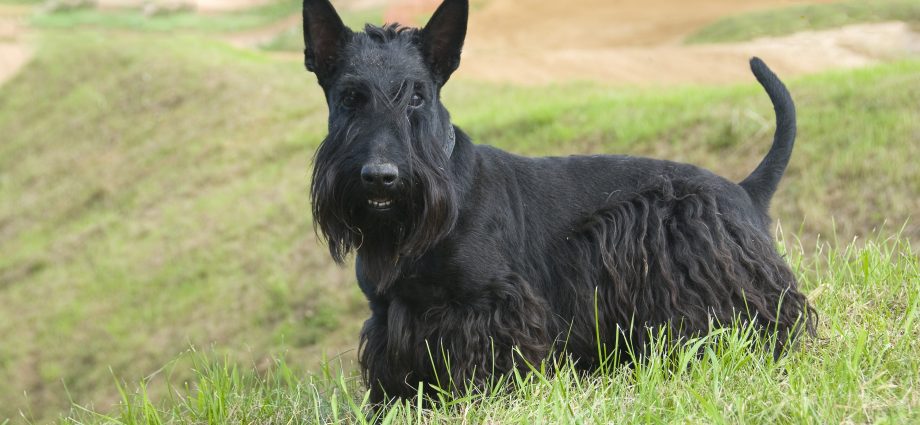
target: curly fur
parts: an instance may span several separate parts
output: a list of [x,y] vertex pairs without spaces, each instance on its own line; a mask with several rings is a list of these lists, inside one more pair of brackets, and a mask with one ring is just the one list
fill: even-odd
[[[360,360],[373,400],[383,400],[384,394],[401,397],[411,397],[417,394],[418,383],[432,383],[443,389],[450,390],[460,388],[471,382],[485,390],[490,378],[530,364],[537,364],[548,354],[552,338],[549,334],[548,307],[518,276],[509,275],[504,279],[497,279],[484,287],[479,299],[467,306],[461,301],[420,309],[413,303],[395,299],[387,305],[385,315],[374,315],[365,323],[361,333]],[[432,386],[425,386],[426,392],[432,392]]]
[[[777,331],[776,355],[782,352],[783,344],[798,334],[801,328],[814,333],[816,315],[803,295],[796,290],[797,285],[793,273],[777,252],[773,240],[740,217],[722,212],[714,190],[693,179],[668,180],[662,179],[604,207],[585,219],[575,234],[557,252],[570,253],[563,261],[569,269],[562,278],[574,285],[588,285],[577,293],[582,295],[578,305],[590,305],[595,295],[599,301],[597,317],[592,313],[575,315],[573,329],[590,329],[598,323],[601,335],[614,336],[620,330],[667,327],[669,335],[678,340],[701,335],[709,331],[712,323],[725,324],[753,321],[764,331]],[[598,350],[594,333],[574,332],[569,343],[589,356]],[[623,335],[633,348],[647,346],[650,332],[638,331]]]
[[[791,155],[795,132],[795,110],[786,88],[758,58],[751,61],[751,69],[772,100],[777,114],[777,130],[770,151],[754,172],[739,185],[692,165],[620,155],[527,158],[475,143],[454,124],[440,100],[440,89],[458,64],[469,6],[465,0],[446,0],[423,30],[368,26],[362,34],[346,29],[327,0],[304,0],[305,64],[316,74],[330,107],[329,133],[316,152],[311,193],[316,230],[327,240],[332,258],[339,263],[355,251],[357,281],[368,300],[371,315],[361,333],[359,358],[373,402],[443,389],[456,390],[470,385],[486,391],[494,379],[554,356],[569,356],[580,369],[590,370],[602,363],[601,353],[631,348],[641,355],[648,351],[650,330],[664,330],[674,344],[710,331],[714,327],[748,323],[777,339],[765,348],[778,356],[802,333],[814,333],[817,316],[797,286],[795,276],[775,248],[770,232],[769,203]],[[363,177],[366,166],[383,163],[398,171],[386,186]],[[382,197],[387,208],[369,206]]]

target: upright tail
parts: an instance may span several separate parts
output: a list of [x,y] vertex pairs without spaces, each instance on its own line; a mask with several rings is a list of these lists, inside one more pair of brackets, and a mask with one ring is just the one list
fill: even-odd
[[796,126],[795,107],[791,97],[785,86],[760,58],[754,57],[750,60],[750,66],[753,73],[768,94],[774,106],[776,118],[776,128],[772,145],[768,153],[752,173],[739,184],[747,192],[757,207],[762,211],[766,212],[772,197],[775,192],[788,163],[792,152],[796,133]]

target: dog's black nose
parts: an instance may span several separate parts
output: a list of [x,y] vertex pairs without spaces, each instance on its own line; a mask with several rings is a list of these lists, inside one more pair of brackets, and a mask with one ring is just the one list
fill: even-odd
[[394,164],[388,163],[374,163],[364,165],[361,170],[361,176],[364,186],[369,189],[388,189],[394,186],[398,178],[398,169]]

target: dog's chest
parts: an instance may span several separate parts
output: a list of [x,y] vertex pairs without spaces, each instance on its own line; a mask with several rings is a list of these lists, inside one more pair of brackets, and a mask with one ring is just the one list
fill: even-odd
[[431,276],[423,274],[412,274],[398,280],[394,285],[391,295],[391,299],[397,300],[409,306],[415,306],[421,308],[428,306],[446,303],[450,297],[447,285],[435,279]]
[[462,276],[456,272],[451,272],[457,269],[448,258],[440,256],[434,256],[430,258],[425,258],[406,268],[392,287],[392,297],[397,298],[407,304],[422,307],[447,303],[458,296],[458,290],[462,284]]

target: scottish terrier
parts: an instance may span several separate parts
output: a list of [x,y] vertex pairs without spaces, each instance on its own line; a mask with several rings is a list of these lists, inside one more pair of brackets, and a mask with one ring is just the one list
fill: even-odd
[[814,332],[816,316],[772,239],[768,206],[789,160],[795,136],[795,107],[784,85],[763,62],[754,57],[749,65],[774,104],[778,124],[769,153],[749,176],[737,184],[693,165],[630,156],[610,155],[529,158],[475,143],[453,123],[440,98],[441,89],[459,65],[469,12],[468,0],[444,0],[424,28],[367,25],[362,33],[348,30],[328,0],[303,0],[305,67],[314,73],[325,94],[329,112],[328,133],[315,154],[311,196],[315,227],[327,242],[332,258],[341,264],[354,251],[357,282],[368,300],[371,314],[361,330],[360,363],[373,401],[415,396],[420,389],[429,394],[448,383],[484,388],[494,378],[562,354],[584,371],[599,366],[605,351],[624,359],[648,346],[657,329],[676,342],[707,333],[715,326],[745,323],[776,337],[767,349],[778,355],[798,334]]

